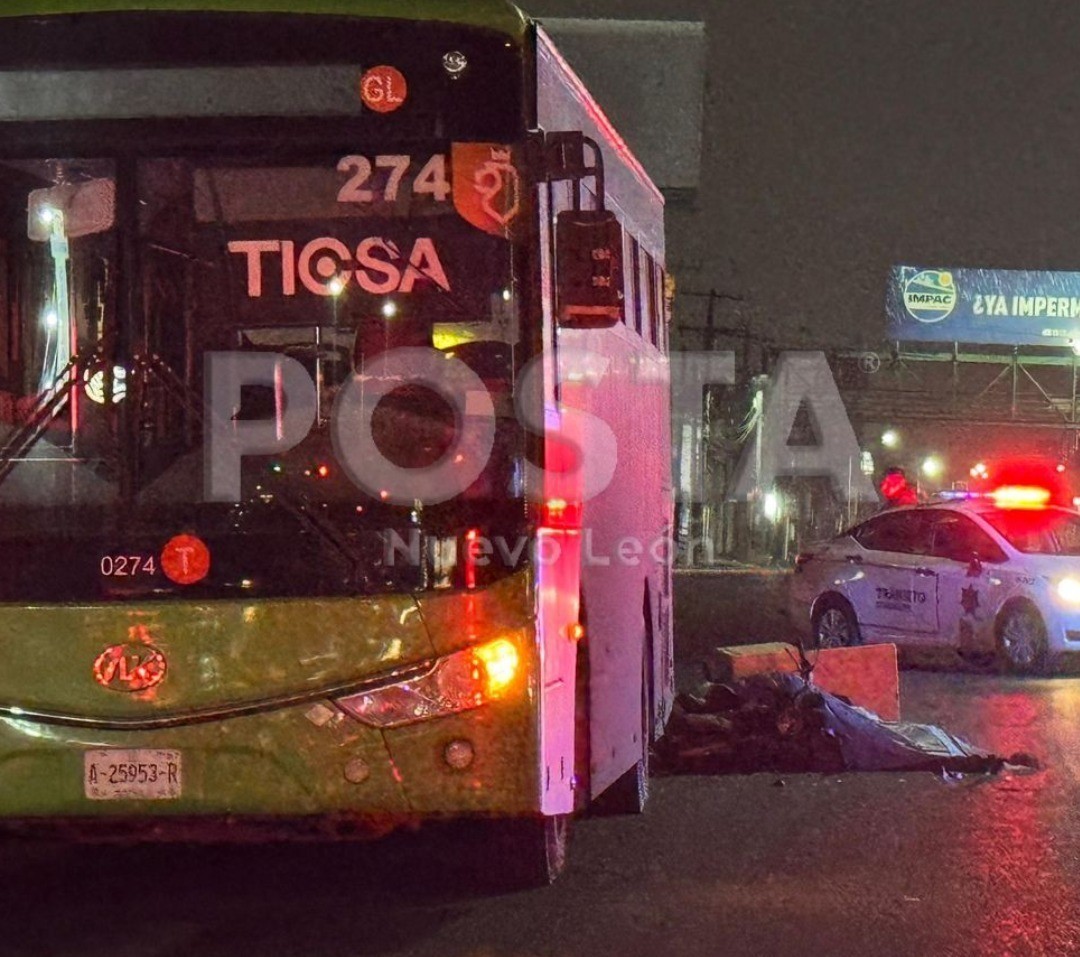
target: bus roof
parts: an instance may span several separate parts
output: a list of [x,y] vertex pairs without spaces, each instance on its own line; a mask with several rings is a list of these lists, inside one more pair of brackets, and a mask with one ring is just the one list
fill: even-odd
[[15,17],[108,12],[192,12],[309,14],[438,21],[492,29],[520,40],[525,35],[528,20],[516,6],[507,0],[5,0],[0,5],[0,17]]

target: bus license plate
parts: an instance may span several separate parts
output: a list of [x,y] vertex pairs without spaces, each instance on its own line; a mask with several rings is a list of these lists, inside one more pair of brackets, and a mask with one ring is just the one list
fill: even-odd
[[136,749],[127,750],[108,749],[88,751],[84,753],[84,791],[87,798],[93,800],[167,800],[180,798],[182,790],[182,764],[180,751]]

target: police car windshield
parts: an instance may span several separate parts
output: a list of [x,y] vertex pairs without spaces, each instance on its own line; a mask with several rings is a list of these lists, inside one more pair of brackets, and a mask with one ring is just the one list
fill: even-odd
[[1002,509],[983,513],[983,517],[1019,551],[1031,554],[1080,555],[1080,516],[1061,509]]

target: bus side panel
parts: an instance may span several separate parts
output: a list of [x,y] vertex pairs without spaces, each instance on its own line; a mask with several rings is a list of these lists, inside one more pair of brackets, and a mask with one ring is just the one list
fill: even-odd
[[[560,359],[557,374],[560,401],[601,419],[614,433],[618,454],[614,479],[608,489],[586,504],[582,519],[582,589],[588,622],[590,749],[590,794],[596,797],[635,763],[641,753],[642,675],[647,670],[654,694],[648,703],[656,732],[670,710],[672,693],[669,541],[672,519],[668,366],[663,350],[643,340],[630,317],[630,323],[602,331],[559,330],[556,345]],[[664,264],[663,200],[581,84],[540,30],[537,41],[537,117],[544,131],[581,130],[601,145],[605,159],[607,205],[657,264]],[[603,375],[580,377],[571,354],[580,349],[600,356]],[[549,224],[560,210],[571,208],[570,184],[553,184]],[[594,201],[586,188],[582,202],[588,207]],[[646,634],[652,634],[652,647],[645,648]],[[646,608],[653,622],[646,627]]]
[[[571,637],[571,626],[580,620],[580,539],[565,530],[540,528],[536,545],[540,561],[536,562],[537,633],[540,661],[539,740],[542,759],[541,809],[544,814],[571,813],[575,807],[576,772],[580,764],[577,752],[577,644]],[[554,267],[551,255],[551,203],[546,185],[537,190],[540,298],[542,305],[542,395],[532,401],[540,401],[544,431],[544,462],[550,464],[557,451],[549,437],[559,427],[560,415],[555,396],[557,375],[552,289]],[[542,499],[546,502],[566,495],[550,468],[545,472]]]
[[[614,478],[606,490],[584,504],[582,536],[582,574],[590,668],[591,780],[593,793],[598,795],[641,756],[642,677],[646,677],[662,699],[647,704],[652,714],[665,706],[670,638],[661,631],[666,588],[670,506],[665,500],[663,472],[668,462],[666,439],[667,391],[666,364],[627,328],[621,326],[609,331],[562,331],[560,361],[564,375],[563,402],[599,419],[614,434],[617,450]],[[570,381],[575,361],[571,349],[602,357],[604,373],[597,381]]]

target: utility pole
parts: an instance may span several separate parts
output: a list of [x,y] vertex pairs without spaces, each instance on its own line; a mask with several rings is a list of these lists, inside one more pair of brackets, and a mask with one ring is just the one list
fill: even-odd
[[[713,433],[714,397],[711,387],[706,386],[704,400],[704,413],[700,443],[702,452],[700,473],[703,493],[700,517],[702,537],[706,544],[706,557],[716,555],[716,534],[713,503],[716,492],[711,450]],[[704,341],[705,349],[710,352],[716,348],[716,315],[717,293],[715,289],[710,289],[707,308]],[[724,462],[724,476],[726,485],[727,462]],[[723,539],[723,531],[721,527],[719,538]]]

